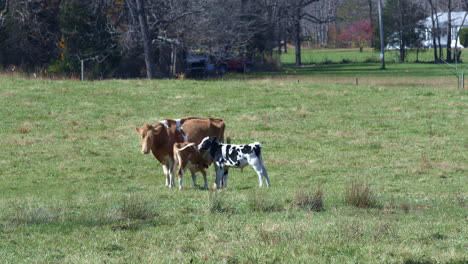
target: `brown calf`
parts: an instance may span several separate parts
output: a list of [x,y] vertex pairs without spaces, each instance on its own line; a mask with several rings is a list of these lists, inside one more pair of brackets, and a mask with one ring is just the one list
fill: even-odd
[[166,186],[171,187],[175,186],[172,173],[174,161],[174,153],[173,149],[174,143],[187,142],[191,142],[198,144],[207,136],[217,136],[221,141],[224,137],[225,124],[221,119],[211,118],[203,118],[190,117],[175,120],[173,119],[165,119],[154,125],[145,124],[136,130],[140,135],[142,148],[141,152],[144,154],[152,153],[157,160],[163,165],[163,170],[166,177]]
[[179,189],[182,189],[182,178],[184,173],[188,168],[191,172],[194,186],[197,186],[196,181],[196,177],[195,173],[199,171],[201,172],[204,178],[204,188],[207,189],[208,185],[205,169],[210,165],[203,158],[198,149],[195,143],[183,142],[185,143],[175,143],[173,149],[174,154],[174,158],[173,175],[177,172],[179,184]]

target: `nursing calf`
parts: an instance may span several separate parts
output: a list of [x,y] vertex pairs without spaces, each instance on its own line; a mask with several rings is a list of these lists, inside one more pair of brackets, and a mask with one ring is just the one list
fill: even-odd
[[[257,142],[246,145],[241,145],[223,144],[217,141],[217,137],[211,136],[209,137],[205,137],[198,146],[198,149],[201,153],[204,159],[209,162],[214,162],[216,166],[216,184],[217,188],[223,187],[227,188],[227,183],[228,171],[230,167],[243,168],[249,164],[254,168],[258,175],[259,179],[259,186],[262,187],[263,183],[262,176],[266,181],[268,186],[271,186],[267,171],[264,165],[261,152],[262,148],[261,144]],[[220,185],[222,180],[223,186]]]
[[164,119],[154,125],[144,124],[141,128],[135,128],[141,139],[141,152],[144,154],[152,153],[155,158],[163,165],[163,170],[166,177],[166,186],[173,188],[174,184],[172,172],[173,172],[174,156],[173,149],[174,143],[183,142],[193,142],[196,144],[200,143],[202,139],[208,136],[216,136],[222,140],[224,135],[225,125],[223,120],[215,118],[207,118],[187,117],[180,119]]
[[182,178],[184,173],[187,169],[191,171],[193,183],[196,187],[196,177],[195,173],[199,171],[201,172],[204,178],[204,186],[206,190],[208,188],[208,184],[205,170],[209,165],[203,158],[197,148],[195,143],[183,142],[185,143],[175,143],[173,147],[174,157],[173,176],[177,172],[179,184],[179,189],[182,189]]

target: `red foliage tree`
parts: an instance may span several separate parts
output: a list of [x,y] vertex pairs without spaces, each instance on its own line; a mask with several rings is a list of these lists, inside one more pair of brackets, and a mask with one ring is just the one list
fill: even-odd
[[373,35],[373,29],[370,21],[366,20],[359,20],[349,25],[340,33],[338,37],[340,41],[349,43],[350,44],[354,44],[359,47],[360,51],[362,52],[364,46],[369,45]]

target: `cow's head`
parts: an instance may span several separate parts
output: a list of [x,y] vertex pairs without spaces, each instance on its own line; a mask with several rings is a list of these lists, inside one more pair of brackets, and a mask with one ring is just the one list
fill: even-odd
[[[212,136],[208,137],[205,137],[198,146],[198,149],[202,155],[205,160],[209,160],[214,158],[213,147],[216,145],[218,145],[217,138],[218,137]],[[208,154],[212,155],[210,156],[212,157],[208,157]]]
[[141,151],[144,155],[150,153],[151,147],[153,144],[154,136],[157,132],[157,128],[154,127],[148,124],[144,124],[141,128],[136,128],[136,130],[140,135],[142,148]]

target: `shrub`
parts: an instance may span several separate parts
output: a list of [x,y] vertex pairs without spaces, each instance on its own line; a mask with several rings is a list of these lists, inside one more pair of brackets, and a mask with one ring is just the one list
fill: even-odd
[[464,47],[468,47],[468,28],[463,28],[459,30],[459,34],[460,44],[464,46]]
[[362,182],[358,180],[352,180],[347,184],[345,192],[345,203],[349,205],[355,206],[361,208],[373,208],[378,207],[378,203],[374,191],[372,190],[367,182]]
[[364,62],[367,63],[376,63],[380,62],[380,59],[379,58],[369,57],[365,59]]
[[314,191],[305,191],[301,190],[297,192],[296,193],[295,197],[291,204],[292,209],[293,208],[300,208],[318,212],[323,211],[324,211],[323,192],[322,192],[320,187],[319,187]]
[[342,61],[343,64],[352,63],[352,60],[350,59],[343,58]]
[[71,63],[67,60],[62,60],[58,59],[53,61],[52,62],[47,69],[46,72],[52,74],[67,74],[73,71],[73,67]]

